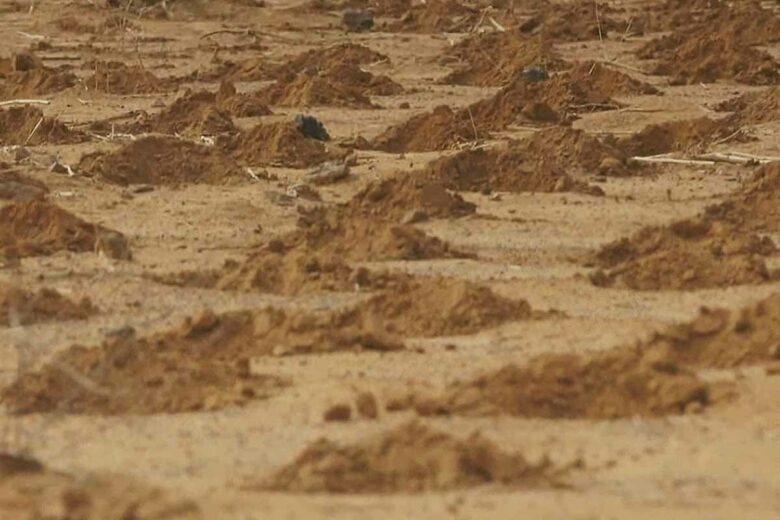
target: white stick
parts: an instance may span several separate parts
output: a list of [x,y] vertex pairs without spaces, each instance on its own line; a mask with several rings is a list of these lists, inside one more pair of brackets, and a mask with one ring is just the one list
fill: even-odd
[[633,157],[629,160],[642,163],[657,163],[680,164],[689,165],[708,166],[712,166],[716,164],[716,162],[707,160],[697,160],[679,159],[664,157]]
[[20,104],[37,104],[48,105],[52,102],[48,100],[34,99],[21,99],[17,100],[12,100],[4,101],[0,102],[0,107],[13,105]]

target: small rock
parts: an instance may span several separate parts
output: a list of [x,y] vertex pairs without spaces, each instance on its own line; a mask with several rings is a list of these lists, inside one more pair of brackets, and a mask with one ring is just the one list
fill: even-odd
[[530,82],[537,82],[544,81],[549,79],[549,75],[547,71],[544,67],[538,66],[533,67],[529,67],[522,70],[522,75],[524,79]]
[[350,172],[350,162],[348,158],[342,161],[328,161],[321,164],[308,173],[308,178],[314,185],[322,185],[335,183],[349,176]]
[[322,122],[313,116],[301,115],[297,115],[294,120],[297,129],[307,137],[322,141],[326,141],[330,140],[330,137]]
[[206,309],[193,317],[188,326],[187,337],[191,337],[196,336],[210,332],[216,327],[217,327],[220,321],[219,317],[210,309]]
[[357,396],[356,405],[358,413],[363,417],[369,419],[375,419],[378,414],[378,406],[375,398],[371,393],[365,392]]
[[135,185],[130,187],[130,191],[137,194],[150,192],[154,191],[154,187],[152,185],[146,184],[138,184],[140,185]]
[[401,224],[408,225],[426,221],[428,220],[428,215],[425,211],[418,209],[408,211],[401,219]]
[[13,158],[16,163],[19,163],[31,157],[32,153],[26,148],[21,146],[15,148],[13,154]]
[[13,70],[19,72],[28,71],[42,67],[42,61],[32,53],[26,52],[15,53],[13,57]]
[[96,237],[94,249],[95,253],[115,260],[123,260],[127,261],[132,259],[132,254],[130,249],[129,242],[125,236],[120,233],[112,231],[103,231]]
[[374,16],[372,11],[367,9],[348,9],[342,12],[342,22],[346,29],[351,32],[363,32],[371,30],[374,25]]
[[336,422],[334,421],[344,422],[349,421],[351,417],[351,409],[348,405],[342,404],[337,404],[328,409],[323,415],[323,419],[327,422]]

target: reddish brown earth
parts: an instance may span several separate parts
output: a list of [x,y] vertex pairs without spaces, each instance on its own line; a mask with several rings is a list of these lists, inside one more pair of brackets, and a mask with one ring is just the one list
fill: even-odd
[[0,110],[0,144],[9,145],[39,145],[44,143],[61,144],[80,142],[86,139],[82,133],[71,131],[64,123],[52,118],[46,118],[41,110],[30,106]]
[[545,459],[537,464],[530,463],[522,455],[505,453],[488,440],[476,435],[460,440],[415,422],[410,422],[384,434],[353,445],[340,445],[326,439],[321,439],[306,447],[293,462],[262,480],[246,482],[248,487],[300,493],[385,493],[439,491],[497,483],[514,487],[549,487],[559,481],[561,472]]
[[[777,517],[780,476],[777,471],[780,376],[777,326],[779,209],[777,82],[780,13],[773,2],[701,0],[564,1],[254,0],[101,1],[97,2],[0,2],[0,457],[0,518],[124,519],[429,518],[617,518],[630,520]],[[350,33],[342,18],[344,9],[373,9],[374,28]]]
[[34,200],[25,202],[17,202],[0,208],[0,250],[7,255],[22,256],[50,255],[63,250],[78,252],[95,251],[98,247],[102,235],[116,235],[117,233],[98,225],[85,221],[60,207],[48,202]]
[[27,325],[40,322],[62,320],[83,320],[98,312],[87,297],[76,303],[55,290],[45,289],[32,293],[16,287],[0,284],[0,326],[11,326]]
[[239,180],[246,177],[236,163],[218,149],[171,137],[150,136],[133,141],[110,153],[97,153],[84,156],[78,166],[79,171],[85,175],[94,176],[111,183],[122,185],[141,184],[176,185],[201,182],[215,184]]

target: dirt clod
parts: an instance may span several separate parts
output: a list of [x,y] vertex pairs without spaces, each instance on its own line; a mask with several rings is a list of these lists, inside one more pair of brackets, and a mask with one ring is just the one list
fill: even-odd
[[44,117],[43,113],[40,109],[30,106],[8,108],[4,110],[0,109],[0,145],[24,145],[35,146],[43,144],[58,144],[75,143],[85,140],[84,134],[70,129],[63,123],[55,118]]

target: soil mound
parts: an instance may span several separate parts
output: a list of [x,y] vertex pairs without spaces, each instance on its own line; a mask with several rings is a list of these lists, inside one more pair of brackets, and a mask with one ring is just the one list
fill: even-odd
[[89,175],[98,176],[109,182],[125,186],[131,184],[177,185],[188,183],[196,183],[221,184],[244,176],[237,164],[218,149],[170,137],[149,136],[134,141],[111,153],[94,153],[84,156],[79,163],[79,170]]
[[291,122],[278,122],[269,124],[259,124],[249,131],[243,132],[227,143],[226,148],[240,163],[254,166],[265,165],[279,165],[294,168],[308,168],[335,157],[321,141],[306,136]]
[[311,68],[296,74],[289,74],[258,95],[268,104],[283,106],[334,106],[356,108],[375,108],[368,96],[375,95],[390,95],[403,93],[403,87],[386,76],[376,76],[361,69],[356,65],[341,62],[325,68]]
[[547,71],[562,70],[566,64],[549,45],[542,46],[539,39],[527,36],[517,31],[507,31],[479,34],[466,39],[455,45],[446,56],[447,63],[456,59],[457,69],[444,78],[443,82],[449,84],[483,86],[501,86],[517,78],[528,68],[539,67]]
[[636,290],[658,290],[667,289],[686,290],[765,282],[772,278],[761,256],[774,253],[777,249],[769,238],[741,232],[726,223],[703,217],[675,222],[669,226],[644,228],[630,238],[624,238],[606,245],[596,254],[593,262],[602,269],[591,274],[592,283],[601,286],[617,285]]
[[549,3],[545,2],[540,13],[525,22],[519,27],[520,31],[529,35],[539,36],[551,42],[566,42],[603,39],[614,33],[622,34],[626,31],[627,23],[613,19],[607,14],[611,11],[607,5],[595,2],[573,3]]
[[0,502],[3,506],[4,518],[11,520],[39,518],[93,520],[114,519],[118,518],[144,520],[200,520],[204,518],[195,502],[179,498],[164,491],[118,475],[105,475],[77,478],[61,472],[49,470],[36,460],[0,452]]
[[260,483],[250,483],[250,487],[298,493],[405,493],[440,491],[478,486],[492,483],[523,487],[548,487],[557,483],[561,472],[555,470],[546,458],[537,464],[530,463],[521,454],[506,454],[491,442],[475,434],[464,440],[457,439],[416,422],[410,422],[392,430],[353,445],[342,446],[325,439],[318,440],[309,446],[289,465],[282,468]]
[[283,64],[274,64],[261,59],[253,58],[237,63],[226,63],[221,65],[218,70],[208,76],[214,79],[221,79],[226,78],[232,81],[256,81],[272,79],[284,79],[290,76],[295,76],[310,70],[327,70],[340,65],[347,65],[360,66],[389,60],[387,56],[372,50],[366,46],[355,43],[344,43],[323,48],[310,50],[292,58]]
[[0,83],[0,98],[7,99],[38,95],[52,94],[74,86],[77,79],[75,75],[69,72],[62,72],[42,66],[28,70],[18,70],[5,75],[5,80]]
[[711,388],[694,374],[668,360],[655,358],[636,349],[618,350],[577,355],[571,354],[544,355],[533,359],[523,366],[508,365],[496,371],[487,373],[469,382],[453,384],[442,396],[416,402],[414,406],[421,415],[444,414],[476,416],[503,415],[557,419],[612,419],[639,416],[664,416],[698,409],[710,403]]
[[34,293],[0,282],[0,326],[9,326],[28,325],[48,321],[84,320],[98,311],[86,297],[77,303],[63,296],[55,290],[43,289]]
[[305,246],[324,254],[332,255],[342,258],[346,261],[357,262],[381,260],[414,260],[436,258],[460,258],[470,256],[454,249],[447,243],[435,237],[430,236],[410,225],[396,224],[385,219],[374,216],[367,212],[361,214],[352,212],[348,215],[341,208],[330,211],[315,209],[304,214],[300,220],[302,229],[292,234],[284,240],[286,248]]
[[408,10],[403,15],[397,22],[391,23],[388,30],[394,32],[438,33],[445,32],[469,32],[480,19],[480,9],[464,5],[454,0],[439,0],[414,5]]
[[0,251],[8,255],[21,257],[43,255],[50,255],[58,251],[65,250],[77,252],[95,251],[99,246],[102,237],[110,236],[127,243],[126,239],[119,233],[85,221],[56,205],[46,202],[33,200],[31,201],[14,203],[0,208]]
[[[348,350],[367,350],[390,351],[404,348],[401,342],[359,318],[360,310],[312,313],[288,312],[275,309],[217,314],[207,311],[187,320],[177,329],[138,339],[132,329],[125,329],[110,337],[99,347],[87,348],[76,345],[57,355],[54,360],[37,371],[24,374],[0,393],[0,400],[16,413],[43,413],[56,411],[79,414],[135,414],[170,413],[217,409],[269,397],[289,384],[276,376],[253,374],[248,363],[255,356],[320,353]],[[62,366],[66,366],[91,382],[90,389],[74,384]]]
[[450,149],[460,143],[487,138],[491,132],[501,130],[514,122],[548,123],[568,122],[576,118],[579,112],[615,109],[622,105],[611,97],[631,95],[657,93],[655,89],[621,73],[598,65],[579,63],[569,70],[554,75],[547,80],[535,81],[520,76],[493,96],[456,112],[446,106],[439,106],[431,112],[418,115],[401,124],[391,127],[374,139],[372,146],[377,149],[392,153],[433,151]]
[[506,148],[467,150],[452,156],[438,159],[430,163],[423,174],[440,182],[448,189],[463,191],[477,191],[487,193],[494,191],[523,192],[563,192],[572,191],[595,195],[603,195],[603,190],[572,177],[556,164],[532,158],[528,153],[528,147],[517,142],[510,142]]
[[750,92],[724,102],[717,106],[717,110],[724,111],[733,112],[728,121],[736,126],[748,124],[761,124],[776,121],[780,121],[780,86],[775,86],[758,92]]
[[554,75],[547,80],[533,81],[523,78],[516,79],[491,98],[478,102],[471,106],[471,111],[475,120],[481,123],[491,121],[495,129],[501,128],[516,121],[545,122],[566,122],[578,118],[577,113],[616,109],[623,106],[612,97],[659,93],[655,88],[632,78],[622,73],[598,64],[588,63],[578,63],[569,70]]
[[131,124],[126,130],[132,133],[153,132],[182,135],[191,137],[214,136],[239,133],[231,117],[257,117],[273,114],[266,103],[255,94],[238,93],[231,82],[223,82],[216,93],[205,91],[188,91],[160,113],[152,116],[144,114],[141,120]]
[[530,319],[533,315],[530,305],[524,300],[511,300],[497,295],[487,287],[461,280],[442,278],[400,278],[362,304],[361,309],[368,321],[382,323],[389,334],[427,337],[470,334],[508,322]]
[[0,109],[0,145],[27,145],[34,146],[44,144],[57,144],[74,143],[82,141],[86,138],[82,133],[70,130],[65,124],[54,118],[46,118],[40,109],[28,105],[21,107],[13,107],[6,109]]
[[707,25],[698,30],[686,30],[649,42],[637,52],[640,58],[657,60],[657,64],[651,73],[671,77],[670,81],[672,85],[707,83],[711,83],[721,79],[729,79],[742,83],[758,85],[768,85],[777,84],[780,79],[780,64],[765,52],[752,47],[730,34],[719,33]]
[[726,222],[744,233],[752,232],[773,233],[780,231],[780,162],[773,162],[760,167],[755,174],[739,191],[720,204],[707,208],[706,213],[709,217]]
[[479,129],[467,110],[453,111],[448,105],[437,106],[433,111],[414,116],[407,121],[391,127],[386,130],[372,141],[371,146],[376,149],[392,153],[436,151],[451,149],[462,143],[476,140],[480,137],[487,137],[487,128]]
[[464,200],[459,195],[449,192],[441,182],[428,180],[411,174],[401,174],[388,179],[371,183],[357,194],[347,205],[347,211],[353,210],[359,213],[366,213],[390,220],[401,221],[412,213],[418,214],[417,220],[423,220],[427,218],[459,218],[474,213],[476,209],[475,205]]
[[160,93],[175,89],[174,85],[169,81],[158,78],[152,73],[140,66],[129,66],[121,62],[96,62],[89,67],[95,72],[84,81],[85,86],[89,89],[109,94],[126,95]]
[[522,140],[515,145],[517,150],[524,150],[527,156],[534,157],[544,157],[569,172],[576,171],[583,173],[597,173],[601,175],[622,176],[630,174],[632,165],[628,161],[628,156],[611,137],[601,139],[570,127],[562,126],[539,130],[530,137]]
[[727,121],[717,121],[707,118],[700,118],[691,120],[675,121],[649,125],[637,133],[625,138],[619,139],[618,145],[628,156],[647,156],[672,152],[702,152],[711,142],[734,133],[732,127]]
[[700,367],[728,368],[780,360],[780,294],[775,294],[759,302],[738,311],[703,308],[699,316],[690,323],[673,326],[657,334],[642,347],[649,351],[660,351],[659,355],[682,364]]
[[49,191],[48,187],[43,183],[25,176],[13,169],[10,165],[0,162],[0,200],[10,200],[19,202],[31,200],[41,200],[45,199]]

